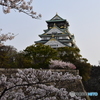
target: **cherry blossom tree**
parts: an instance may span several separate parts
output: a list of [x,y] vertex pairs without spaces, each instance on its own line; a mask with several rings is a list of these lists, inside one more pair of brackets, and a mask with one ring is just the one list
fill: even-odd
[[83,78],[78,75],[74,76],[74,75],[68,72],[64,73],[60,72],[53,72],[50,70],[41,70],[43,69],[38,70],[30,68],[31,69],[24,69],[22,70],[20,69],[19,68],[17,73],[15,73],[8,77],[6,75],[2,74],[0,77],[0,100],[85,100],[87,99],[83,98],[77,96],[71,97],[68,91],[64,88],[57,88],[56,86],[56,82],[67,80],[73,81],[74,80],[81,79]]
[[60,60],[53,60],[51,59],[49,67],[49,68],[53,69],[51,68],[55,69],[59,68],[68,69],[76,69],[76,66],[73,64],[69,62],[65,62]]
[[11,9],[14,9],[20,11],[18,12],[22,12],[30,16],[31,16],[31,17],[36,19],[41,17],[41,14],[37,15],[36,12],[33,11],[33,7],[31,5],[33,0],[0,0],[0,4],[3,8],[3,11],[5,14],[10,13]]
[[0,29],[0,47],[4,46],[4,43],[5,41],[14,39],[15,36],[14,33],[10,33],[10,32],[5,34],[1,34],[2,29]]

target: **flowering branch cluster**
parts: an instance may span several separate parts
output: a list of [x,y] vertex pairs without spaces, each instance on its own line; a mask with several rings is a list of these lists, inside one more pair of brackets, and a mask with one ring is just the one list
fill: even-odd
[[1,34],[0,37],[0,46],[1,48],[4,44],[5,43],[1,43],[7,40],[11,40],[15,37],[14,33],[8,33],[6,34]]
[[72,69],[76,69],[76,66],[73,64],[69,62],[65,62],[60,60],[51,60],[50,63],[49,68],[55,68],[53,69],[60,68],[65,68],[66,69],[67,68]]
[[32,68],[28,69],[18,70],[18,72],[14,75],[10,75],[12,76],[8,78],[6,75],[2,74],[0,77],[0,100],[9,100],[7,99],[12,100],[73,100],[71,99],[78,100],[86,100],[85,98],[83,99],[81,97],[75,96],[73,98],[69,95],[68,91],[64,88],[61,88],[59,89],[55,87],[56,85],[50,85],[47,83],[54,82],[56,84],[56,81],[69,80],[81,79],[81,77],[79,75],[75,76],[74,75],[67,72],[64,75],[61,71],[60,73],[58,72],[53,72],[49,70],[48,71],[44,70],[39,70],[31,69]]
[[32,8],[31,4],[33,0],[29,0],[27,3],[25,0],[0,0],[0,5],[4,6],[3,7],[3,11],[5,14],[10,13],[11,8],[12,9],[15,9],[19,11],[20,12],[22,12],[32,17],[32,18],[36,18],[36,19],[41,17],[40,13],[39,15],[36,15],[36,12],[33,11],[33,6]]

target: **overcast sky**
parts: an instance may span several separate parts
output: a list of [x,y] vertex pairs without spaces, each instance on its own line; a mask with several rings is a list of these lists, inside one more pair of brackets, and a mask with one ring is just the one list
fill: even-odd
[[34,44],[34,40],[35,41],[41,40],[40,39],[38,35],[43,33],[43,29],[47,29],[47,25],[45,21],[51,19],[57,12],[59,16],[60,16],[68,21],[70,25],[69,28],[70,33],[75,35],[76,44],[79,48],[82,51],[80,52],[83,57],[88,59],[89,63],[90,63],[93,65],[98,65],[98,61],[100,60],[100,0],[33,0],[33,8],[37,13],[41,13],[42,14],[42,18],[39,20],[33,19],[30,17],[22,13],[20,13],[14,10],[11,10],[11,13],[5,15],[2,11],[2,7],[0,7],[0,28],[2,28],[3,29],[1,33],[14,32],[12,33],[19,34],[13,40],[9,41],[8,40],[5,44],[14,46],[14,47],[18,49],[18,51],[21,50],[25,49],[28,46]]

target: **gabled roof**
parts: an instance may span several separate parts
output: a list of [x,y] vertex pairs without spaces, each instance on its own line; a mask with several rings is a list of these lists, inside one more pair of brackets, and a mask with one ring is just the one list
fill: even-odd
[[50,29],[44,30],[45,33],[44,33],[38,36],[47,35],[51,35],[53,31],[53,34],[55,32],[65,34],[64,30],[62,30],[54,24],[54,26]]
[[[39,35],[39,37],[51,37],[53,35],[51,34],[41,34],[43,35]],[[69,34],[54,34],[54,36],[69,36]]]
[[56,12],[56,15],[50,20],[63,20],[65,19],[61,18]]
[[55,27],[51,28],[47,33],[46,31],[46,34],[59,33],[63,33],[63,31],[55,25],[53,26]]
[[55,22],[62,21],[66,21],[66,19],[61,18],[57,13],[53,18],[45,22]]
[[43,31],[46,32],[38,36],[42,37],[40,36],[52,35],[52,33],[56,33],[56,32],[58,33],[54,35],[60,35],[58,34],[63,35],[70,35],[69,31],[66,29],[61,29],[54,24],[53,28],[45,30]]
[[64,43],[72,43],[72,40],[68,39],[70,40],[66,40],[62,39],[60,40],[59,41],[59,42]]
[[56,48],[61,47],[65,47],[67,45],[65,45],[56,39],[54,38],[52,38],[43,45],[50,45],[52,47],[53,45],[53,48],[58,47]]

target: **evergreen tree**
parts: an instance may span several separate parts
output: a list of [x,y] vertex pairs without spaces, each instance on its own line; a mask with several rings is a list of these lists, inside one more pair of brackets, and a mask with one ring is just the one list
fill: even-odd
[[41,44],[34,44],[36,45],[32,45],[28,47],[24,50],[25,54],[26,57],[31,60],[31,63],[33,63],[33,67],[36,68],[48,68],[48,66],[50,59],[56,59],[57,57],[57,51],[52,48],[49,46]]
[[58,53],[59,56],[62,61],[74,63],[73,64],[77,67],[75,68],[79,70],[79,74],[82,76],[83,80],[84,81],[88,80],[90,77],[90,72],[92,67],[90,63],[87,62],[89,61],[85,58],[82,58],[82,54],[81,56],[79,48],[66,47],[62,47],[57,49]]

